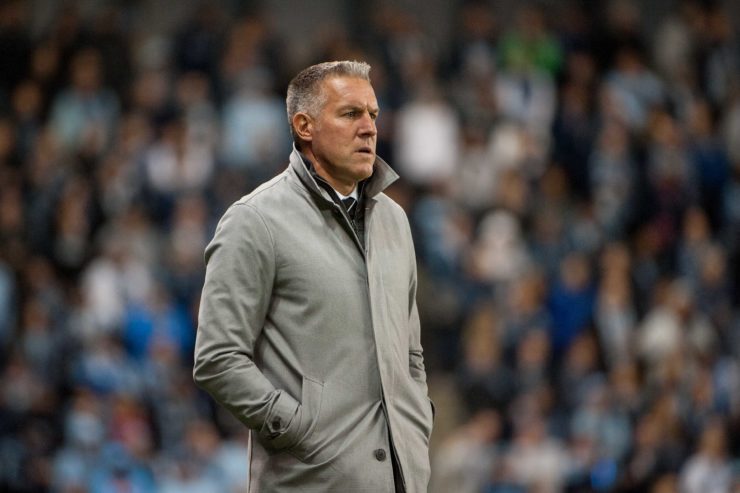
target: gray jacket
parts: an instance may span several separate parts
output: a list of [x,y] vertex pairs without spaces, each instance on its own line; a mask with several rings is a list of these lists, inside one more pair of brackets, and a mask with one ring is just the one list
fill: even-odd
[[433,417],[427,390],[416,305],[416,263],[408,222],[402,208],[381,192],[398,177],[383,160],[377,158],[373,175],[365,187],[365,245],[361,245],[341,207],[317,184],[294,149],[287,170],[232,205],[223,216],[206,251],[206,277],[201,300],[194,366],[194,380],[251,430],[253,447],[250,492],[394,492],[390,447],[395,451],[408,493],[426,493],[430,471],[428,449]]

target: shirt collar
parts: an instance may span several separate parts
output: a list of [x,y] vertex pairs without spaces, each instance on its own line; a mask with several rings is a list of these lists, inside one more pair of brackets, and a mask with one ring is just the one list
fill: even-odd
[[[332,193],[338,195],[329,184],[316,173],[311,162],[301,153],[297,149],[294,144],[290,160],[290,166],[304,184],[311,190],[328,200],[333,201]],[[350,196],[357,195],[353,197],[357,199],[362,195],[365,199],[372,198],[380,193],[399,178],[393,169],[381,158],[377,156],[373,168],[373,174],[367,179],[360,182]],[[330,190],[325,190],[327,186]]]
[[348,195],[344,195],[339,192],[335,189],[334,191],[341,200],[345,199],[349,197],[350,197],[356,200],[356,201],[359,200],[359,192],[358,194],[359,185],[352,190],[352,192]]

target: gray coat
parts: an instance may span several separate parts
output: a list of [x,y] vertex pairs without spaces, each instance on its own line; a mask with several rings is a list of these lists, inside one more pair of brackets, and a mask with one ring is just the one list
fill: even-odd
[[194,366],[194,380],[251,430],[253,449],[250,492],[394,492],[390,447],[396,453],[408,493],[426,493],[430,471],[428,449],[433,417],[427,390],[416,305],[416,263],[408,222],[402,208],[381,192],[398,177],[383,160],[377,158],[373,175],[365,187],[365,245],[361,245],[342,209],[317,184],[294,149],[288,169],[232,205],[223,216],[206,251],[206,277],[201,300]]

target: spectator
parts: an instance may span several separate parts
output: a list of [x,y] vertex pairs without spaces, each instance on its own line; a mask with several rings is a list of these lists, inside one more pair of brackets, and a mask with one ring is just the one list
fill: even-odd
[[63,147],[71,151],[89,150],[98,155],[106,149],[110,142],[118,116],[119,102],[115,94],[103,84],[102,63],[99,52],[92,48],[86,48],[76,53],[71,63],[70,74],[70,84],[55,98],[51,112],[51,126]]
[[452,491],[457,491],[461,493],[479,493],[488,482],[493,468],[500,458],[495,446],[495,441],[500,438],[500,419],[497,413],[489,410],[482,410],[477,413],[464,425],[453,433],[451,437],[441,446],[437,454],[432,468],[433,472],[431,491],[441,493]]
[[263,68],[255,68],[243,73],[240,85],[233,95],[227,101],[223,110],[221,154],[225,164],[232,168],[246,169],[254,183],[261,183],[268,173],[275,172],[276,164],[290,146],[289,135],[285,128],[286,119],[283,102],[269,91],[272,84],[269,72]]
[[725,431],[722,422],[715,421],[709,424],[702,433],[697,453],[689,458],[682,470],[679,482],[681,489],[687,493],[718,493],[730,491],[731,483],[731,469],[726,457]]
[[548,304],[552,318],[551,335],[555,352],[559,354],[569,347],[578,336],[589,327],[592,322],[595,293],[587,258],[577,253],[572,253],[564,258],[561,262],[559,278],[551,289]]
[[396,116],[397,133],[395,139],[397,144],[396,153],[399,166],[405,178],[418,185],[426,185],[449,182],[457,171],[459,122],[453,110],[440,95],[438,89],[430,85],[422,86],[416,99],[401,107]]

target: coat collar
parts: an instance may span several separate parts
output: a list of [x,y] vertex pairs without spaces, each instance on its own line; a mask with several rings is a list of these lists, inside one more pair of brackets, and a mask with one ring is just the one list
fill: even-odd
[[[372,175],[367,181],[363,190],[364,196],[369,199],[373,198],[384,190],[399,178],[398,174],[381,158],[376,156]],[[302,159],[300,154],[294,145],[293,150],[290,156],[290,162],[289,166],[296,174],[302,183],[312,192],[333,203],[333,201],[328,192],[322,187],[317,184],[315,179],[308,170]]]

